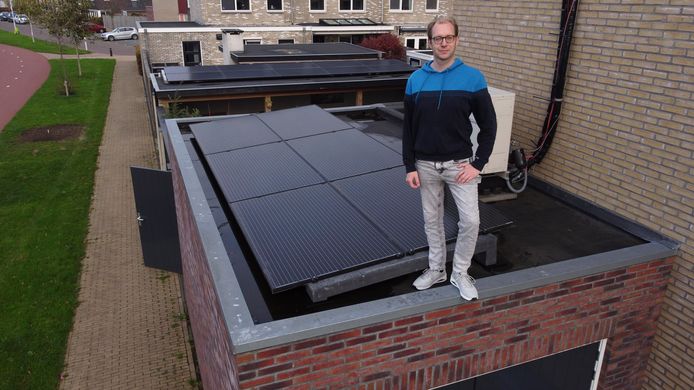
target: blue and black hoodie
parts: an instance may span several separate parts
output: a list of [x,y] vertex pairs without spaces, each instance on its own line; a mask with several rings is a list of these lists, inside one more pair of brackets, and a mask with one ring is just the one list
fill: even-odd
[[477,139],[478,145],[475,158],[471,165],[481,171],[489,159],[496,136],[496,116],[485,78],[480,71],[463,63],[460,59],[456,59],[453,64],[440,73],[432,68],[431,61],[412,74],[408,81],[404,100],[405,116],[403,134],[403,161],[407,172],[416,171],[415,164],[416,159],[428,161],[444,161],[469,158],[473,158],[472,137],[473,128],[468,116],[472,113],[480,129]]

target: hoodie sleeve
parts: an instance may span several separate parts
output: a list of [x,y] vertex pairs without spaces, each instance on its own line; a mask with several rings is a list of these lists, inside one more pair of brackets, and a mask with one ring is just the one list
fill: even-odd
[[402,153],[403,163],[408,173],[416,170],[414,151],[414,127],[412,123],[414,104],[411,85],[411,80],[408,80],[404,98],[404,119],[403,126],[402,149]]
[[478,143],[478,147],[476,153],[476,159],[470,165],[481,171],[487,163],[491,154],[495,142],[497,127],[496,113],[483,76],[481,75],[483,84],[481,89],[473,94],[472,101],[472,112],[477,123],[480,129],[477,139]]

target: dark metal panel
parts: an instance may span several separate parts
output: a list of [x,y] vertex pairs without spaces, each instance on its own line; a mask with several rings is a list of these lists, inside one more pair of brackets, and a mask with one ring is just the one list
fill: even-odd
[[357,130],[352,129],[291,140],[286,142],[328,180],[334,180],[398,166],[402,164],[400,155]]
[[230,206],[273,292],[279,292],[330,275],[400,255],[397,248],[329,185],[323,184],[233,203]]
[[500,229],[513,223],[513,221],[508,218],[497,209],[494,206],[480,202],[479,204],[480,218],[480,233],[489,233]]
[[212,121],[190,125],[192,131],[196,140],[204,154],[208,155],[210,154],[253,146],[267,143],[280,141],[279,137],[268,127],[254,115],[246,115],[223,120]]
[[131,174],[136,206],[137,217],[144,262],[145,266],[173,272],[181,273],[181,259],[172,182],[171,172],[145,168],[131,167]]
[[206,156],[210,168],[226,199],[230,203],[249,198],[256,197],[319,183],[325,181],[312,168],[284,143],[272,143],[232,151],[214,154]]
[[262,121],[280,137],[285,140],[352,128],[351,126],[315,105],[301,107],[275,111],[258,114],[258,118]]
[[[404,252],[410,253],[428,247],[424,228],[420,192],[407,186],[404,180],[405,173],[403,168],[394,168],[335,181],[331,184],[351,203],[361,211],[364,215],[397,243]],[[445,214],[444,223],[447,240],[455,239],[457,232],[457,219],[454,212]]]

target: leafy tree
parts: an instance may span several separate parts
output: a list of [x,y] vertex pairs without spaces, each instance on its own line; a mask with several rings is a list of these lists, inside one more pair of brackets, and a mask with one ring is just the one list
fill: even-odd
[[[33,17],[39,25],[43,26],[48,32],[56,38],[60,47],[60,60],[62,71],[65,94],[69,96],[69,82],[64,60],[62,46],[64,42],[70,41],[78,45],[80,40],[87,36],[86,25],[89,20],[88,11],[91,6],[91,0],[17,0],[18,7]],[[81,67],[78,60],[79,73],[81,76]]]
[[385,34],[373,35],[366,38],[361,42],[361,46],[372,49],[384,52],[384,59],[395,59],[404,60],[406,51],[399,38],[392,34],[387,33]]

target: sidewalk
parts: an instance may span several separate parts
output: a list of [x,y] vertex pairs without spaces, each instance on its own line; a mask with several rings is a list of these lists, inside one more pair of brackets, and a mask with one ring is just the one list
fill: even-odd
[[61,389],[191,389],[190,379],[194,377],[193,361],[184,318],[178,275],[144,267],[141,253],[129,167],[133,165],[148,167],[155,167],[155,146],[147,126],[145,105],[141,81],[138,75],[134,56],[117,58],[109,109],[98,159],[86,251],[80,282],[79,302],[68,344]]

